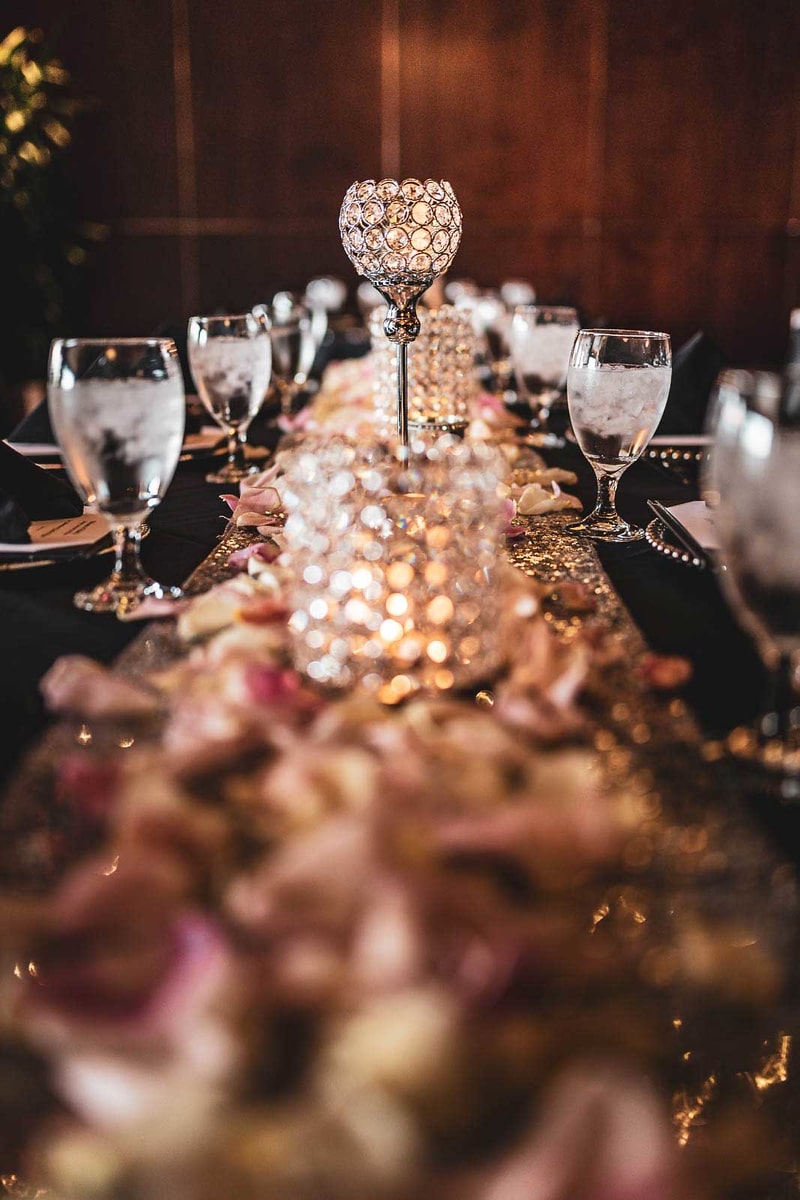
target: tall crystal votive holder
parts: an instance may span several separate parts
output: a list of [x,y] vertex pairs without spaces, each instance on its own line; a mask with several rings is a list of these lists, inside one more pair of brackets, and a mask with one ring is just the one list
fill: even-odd
[[496,451],[484,445],[471,446],[449,434],[416,445],[410,467],[387,452],[385,443],[359,444],[340,439],[304,443],[287,465],[281,491],[286,517],[287,558],[293,577],[291,626],[297,667],[319,685],[339,689],[357,686],[392,704],[419,690],[442,694],[492,676],[502,657],[503,602],[499,583],[502,504],[498,491],[503,465]]
[[[476,336],[468,313],[451,305],[443,305],[439,309],[418,310],[421,328],[416,340],[408,346],[408,422],[411,430],[464,430],[469,418],[469,407],[478,390],[474,367]],[[396,425],[397,361],[395,349],[384,334],[385,305],[371,312],[369,324],[375,367],[375,403],[379,416],[378,427],[388,434]]]

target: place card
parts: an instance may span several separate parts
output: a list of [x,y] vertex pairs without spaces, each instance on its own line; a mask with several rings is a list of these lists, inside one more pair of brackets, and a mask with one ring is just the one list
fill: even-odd
[[688,532],[703,549],[716,552],[719,548],[719,540],[713,521],[713,513],[703,500],[695,500],[668,507],[670,513]]
[[0,555],[32,555],[74,549],[90,548],[108,536],[111,526],[105,517],[92,513],[87,513],[82,516],[35,521],[30,524],[28,531],[31,541],[24,543],[10,543],[0,542]]

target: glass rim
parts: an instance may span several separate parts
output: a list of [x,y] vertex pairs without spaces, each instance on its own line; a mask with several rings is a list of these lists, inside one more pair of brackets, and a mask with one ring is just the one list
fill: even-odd
[[545,304],[531,303],[516,305],[513,308],[512,315],[517,315],[517,313],[544,312],[548,312],[561,314],[574,313],[577,319],[578,311],[574,306],[566,305],[551,305]]
[[102,347],[125,346],[169,346],[176,347],[175,339],[171,337],[147,336],[149,337],[129,337],[111,338],[89,337],[72,337],[56,338],[52,340],[51,347],[57,345],[70,348],[81,346]]
[[267,316],[263,313],[257,313],[252,310],[238,313],[227,313],[203,315],[194,315],[189,318],[187,324],[194,322],[203,323],[217,321],[228,321],[253,319],[258,320],[259,316]]
[[585,334],[593,336],[601,336],[606,335],[636,339],[652,339],[657,338],[670,340],[670,335],[664,331],[636,330],[612,328],[605,329],[601,328],[579,328],[577,336],[579,337]]
[[752,385],[761,382],[782,382],[783,374],[780,370],[767,368],[726,367],[719,372],[715,381],[715,386],[726,384],[734,386],[738,386],[747,384]]

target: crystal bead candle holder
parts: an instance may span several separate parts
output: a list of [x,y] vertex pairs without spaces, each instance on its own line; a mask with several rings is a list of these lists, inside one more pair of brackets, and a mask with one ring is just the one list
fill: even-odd
[[[469,314],[451,305],[445,305],[437,309],[419,311],[421,331],[408,350],[408,421],[410,429],[433,430],[463,430],[468,422],[470,404],[476,395],[477,385],[473,364],[476,345],[476,338]],[[384,332],[385,308],[373,310],[369,323],[375,367],[375,401],[379,419],[376,427],[388,434],[394,424],[397,388],[397,363],[394,351]]]
[[497,489],[504,469],[496,451],[484,445],[470,446],[449,435],[416,447],[412,467],[388,453],[385,444],[358,444],[339,439],[303,444],[288,463],[281,490],[286,516],[287,559],[293,578],[291,628],[295,636],[295,665],[317,684],[338,689],[358,686],[392,704],[421,689],[438,694],[488,678],[499,667],[504,608],[498,579],[499,545],[503,523],[502,502]]
[[409,434],[408,423],[407,347],[419,335],[420,325],[416,309],[418,301],[437,276],[449,269],[461,239],[462,215],[451,185],[443,180],[409,178],[356,181],[344,196],[339,216],[339,227],[343,247],[357,271],[371,282],[389,304],[383,327],[386,337],[397,346],[397,432],[403,456],[407,458]]

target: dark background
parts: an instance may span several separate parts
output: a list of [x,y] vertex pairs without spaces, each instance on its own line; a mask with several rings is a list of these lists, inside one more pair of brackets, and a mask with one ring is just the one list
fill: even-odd
[[95,98],[95,109],[79,118],[69,167],[82,217],[108,225],[109,238],[90,253],[83,312],[70,315],[72,334],[140,334],[218,306],[239,309],[326,271],[355,282],[339,243],[336,213],[351,180],[380,175],[433,175],[450,179],[464,211],[464,238],[453,272],[491,286],[510,276],[530,277],[543,300],[570,299],[593,321],[668,330],[678,342],[702,326],[740,364],[776,363],[784,353],[789,309],[800,302],[800,9],[798,0],[127,0],[4,0],[0,37],[17,23],[63,26],[58,45],[79,92]]

